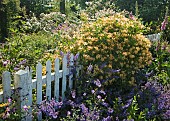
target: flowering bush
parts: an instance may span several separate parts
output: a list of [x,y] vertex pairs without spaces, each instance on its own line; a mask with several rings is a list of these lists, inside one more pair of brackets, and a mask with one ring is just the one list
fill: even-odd
[[26,22],[23,26],[24,30],[27,32],[37,32],[43,30],[47,32],[51,32],[53,29],[57,27],[57,24],[63,23],[65,20],[66,19],[66,15],[64,14],[59,13],[61,12],[52,12],[48,14],[41,13],[39,18],[37,18],[33,13],[33,15],[29,20],[28,18]]
[[[150,63],[152,57],[150,51],[149,53],[149,49],[151,45],[150,41],[142,35],[142,32],[143,26],[139,21],[126,18],[122,13],[115,13],[113,16],[105,17],[99,19],[95,22],[93,22],[83,25],[80,31],[81,35],[77,36],[77,41],[75,46],[74,49],[75,50],[79,51],[83,57],[83,64],[86,65],[92,64],[93,65],[100,65],[105,64],[105,67],[102,69],[120,69],[119,76],[124,79],[126,78],[128,81],[133,81],[134,79],[132,75],[134,75],[135,71],[141,68],[143,68]],[[127,79],[129,76],[131,79]]]

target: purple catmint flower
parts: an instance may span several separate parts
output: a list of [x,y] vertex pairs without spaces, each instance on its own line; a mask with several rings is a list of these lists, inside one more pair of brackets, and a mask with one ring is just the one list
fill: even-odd
[[93,68],[94,67],[90,64],[87,69],[88,72],[91,72]]
[[52,106],[57,106],[57,104],[54,98],[52,98],[52,101],[51,99],[50,103]]
[[57,102],[58,109],[59,107],[60,109],[63,104],[62,100],[61,102]]
[[105,102],[102,102],[102,105],[106,107],[108,107],[109,104]]
[[166,120],[170,119],[170,109],[169,110],[165,110],[167,111],[163,114],[163,118]]
[[70,51],[68,52],[67,53],[67,60],[71,59],[70,58],[70,53],[71,55]]
[[102,121],[112,121],[111,117],[109,116],[107,117],[102,119]]
[[58,112],[54,112],[52,115],[52,116],[55,120],[58,116]]
[[77,53],[74,57],[75,62],[78,58],[79,56],[79,53]]
[[88,108],[83,104],[81,104],[80,107],[82,111],[83,114],[84,112],[85,116],[88,112]]
[[61,50],[60,52],[60,56],[64,56],[64,54]]
[[24,111],[28,111],[28,106],[24,105],[23,107]]
[[20,61],[19,65],[23,65],[26,64],[27,60],[25,58],[24,60]]
[[101,90],[100,93],[104,95],[106,95],[105,91]]
[[95,90],[91,90],[91,93],[94,94],[95,92]]
[[86,96],[87,94],[88,93],[83,93],[83,96]]
[[11,62],[8,60],[4,61],[1,62],[3,62],[3,66],[6,66]]
[[103,98],[99,95],[96,97],[99,99]]
[[131,104],[133,100],[133,98],[131,98],[131,100],[130,98],[124,106],[122,106],[123,109],[128,108]]
[[112,108],[108,108],[108,113],[111,113],[109,114],[113,113],[113,109]]
[[17,71],[21,68],[15,67],[14,66],[14,70]]
[[99,87],[101,87],[101,83],[99,79],[98,79],[94,81],[94,84]]
[[67,116],[70,116],[71,114],[71,112],[69,111],[67,111]]
[[119,121],[119,117],[116,117],[116,121]]
[[162,31],[166,29],[166,27],[167,23],[168,25],[168,18],[167,15],[162,23],[161,30]]

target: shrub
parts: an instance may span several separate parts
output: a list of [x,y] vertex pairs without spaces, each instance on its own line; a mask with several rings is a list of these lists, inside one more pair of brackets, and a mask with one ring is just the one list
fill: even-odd
[[[119,76],[123,79],[127,79],[132,81],[134,80],[133,76],[136,70],[143,68],[150,63],[150,62],[152,58],[151,54],[149,50],[151,44],[149,40],[142,35],[142,30],[144,27],[140,22],[134,19],[129,19],[124,16],[123,13],[115,13],[113,16],[105,17],[99,19],[95,22],[91,22],[83,25],[80,31],[81,35],[77,36],[77,41],[75,45],[74,50],[78,51],[83,55],[83,59],[82,61],[84,65],[90,65],[88,64],[97,65],[105,65],[103,69],[102,68],[103,74],[107,70],[103,70],[106,69],[109,71],[112,71],[112,69],[120,69]],[[128,79],[129,76],[132,79]]]

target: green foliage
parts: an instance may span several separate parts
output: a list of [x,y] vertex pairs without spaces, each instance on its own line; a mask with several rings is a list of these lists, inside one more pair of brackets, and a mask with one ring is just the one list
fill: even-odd
[[21,7],[25,7],[26,9],[26,11],[28,15],[33,13],[37,16],[38,16],[42,13],[46,13],[50,11],[52,9],[53,5],[55,2],[54,0],[54,3],[48,0],[20,0],[21,4]]
[[150,71],[154,71],[155,75],[154,79],[158,79],[159,82],[165,85],[165,84],[169,84],[170,82],[170,46],[168,42],[166,41],[157,41],[159,42],[154,42],[151,48],[152,54],[153,52],[153,57],[154,57],[152,62],[148,69]]
[[[41,32],[37,33],[29,34],[22,34],[16,33],[16,35],[9,39],[8,38],[8,43],[3,45],[0,52],[1,54],[1,59],[0,64],[2,65],[0,69],[0,71],[1,75],[3,71],[8,71],[13,72],[18,70],[27,66],[32,67],[34,71],[35,70],[35,66],[39,60],[44,62],[47,60],[44,55],[47,50],[54,49],[56,48],[56,44],[55,37],[50,34]],[[26,63],[22,64],[19,64],[24,60],[26,60]],[[5,64],[5,66],[3,62],[7,62],[6,61],[10,63]]]
[[[139,18],[143,18],[142,19],[144,23],[145,24],[149,25],[149,23],[152,31],[147,32],[150,34],[150,33],[154,33],[158,31],[160,31],[160,25],[164,18],[165,13],[166,11],[166,7],[170,7],[169,1],[167,0],[125,0],[127,1],[121,0],[116,0],[115,3],[116,6],[122,10],[124,10],[124,9],[130,12],[131,10],[134,14],[138,11]],[[136,1],[138,4],[138,10],[135,9],[137,9],[136,6]]]

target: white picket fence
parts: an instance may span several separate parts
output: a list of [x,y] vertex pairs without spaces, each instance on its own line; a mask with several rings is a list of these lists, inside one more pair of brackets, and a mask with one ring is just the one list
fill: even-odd
[[161,36],[161,33],[156,33],[158,34],[154,34],[146,35],[146,36],[149,40],[154,42],[160,40]]
[[[21,109],[24,105],[29,106],[30,106],[29,113],[30,114],[32,114],[32,109],[31,107],[33,103],[33,99],[32,97],[33,93],[33,89],[36,89],[36,103],[39,104],[43,100],[43,96],[42,91],[43,85],[46,85],[46,92],[45,96],[50,100],[53,97],[56,99],[54,100],[58,101],[59,97],[59,92],[62,91],[61,94],[63,101],[65,98],[65,94],[66,88],[67,86],[72,89],[73,87],[73,77],[74,76],[78,77],[81,69],[81,66],[78,65],[78,61],[74,61],[74,55],[72,54],[71,53],[69,61],[66,54],[64,54],[62,61],[62,70],[59,70],[60,67],[59,62],[59,58],[55,58],[55,68],[53,73],[51,70],[51,61],[48,60],[46,63],[46,75],[42,76],[42,64],[38,63],[36,67],[36,78],[32,80],[32,70],[27,67],[25,70],[20,70],[14,74],[14,86],[12,90],[11,87],[11,76],[10,72],[7,71],[3,73],[2,77],[3,87],[3,92],[0,92],[0,102],[7,102],[8,98],[12,96],[16,101],[17,99],[17,107],[18,105]],[[28,116],[22,120],[30,121],[32,120],[31,116]],[[72,70],[73,66],[75,66],[76,72],[75,76],[74,74],[73,76]],[[12,91],[16,90],[15,91],[17,90],[17,94],[12,95]],[[50,90],[52,89],[52,81],[54,81],[54,90]],[[59,86],[61,81],[58,79],[62,78],[62,87]],[[42,120],[42,116],[41,113],[39,116],[39,120]],[[52,91],[54,92],[54,96],[53,95],[52,97],[51,91]]]

